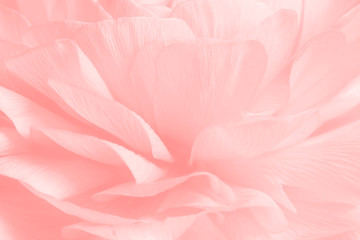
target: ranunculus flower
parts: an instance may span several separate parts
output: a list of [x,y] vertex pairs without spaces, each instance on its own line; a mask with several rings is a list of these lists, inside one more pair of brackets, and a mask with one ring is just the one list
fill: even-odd
[[96,239],[131,240],[360,240],[360,0],[78,0],[1,0],[0,21],[0,240]]

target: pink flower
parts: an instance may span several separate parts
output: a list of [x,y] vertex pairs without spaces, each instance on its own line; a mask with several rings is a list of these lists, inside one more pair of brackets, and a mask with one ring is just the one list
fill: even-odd
[[256,240],[358,240],[360,236],[360,7],[358,0],[321,0],[315,1],[285,0],[22,0],[1,0],[0,21],[0,240],[90,239],[153,240]]

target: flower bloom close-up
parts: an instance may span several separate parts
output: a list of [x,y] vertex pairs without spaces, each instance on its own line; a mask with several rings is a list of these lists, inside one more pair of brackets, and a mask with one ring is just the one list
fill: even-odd
[[360,0],[0,0],[0,240],[256,240],[360,240]]

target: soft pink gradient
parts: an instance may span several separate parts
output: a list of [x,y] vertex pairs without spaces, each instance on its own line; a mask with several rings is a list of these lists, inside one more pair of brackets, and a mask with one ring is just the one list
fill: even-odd
[[360,240],[360,0],[8,0],[0,1],[0,240],[58,240],[62,239],[115,240]]

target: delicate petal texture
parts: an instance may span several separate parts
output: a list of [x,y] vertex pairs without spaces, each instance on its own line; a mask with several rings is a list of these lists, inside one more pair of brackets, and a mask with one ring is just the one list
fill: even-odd
[[224,235],[216,225],[212,217],[208,215],[203,215],[198,217],[192,225],[179,239],[180,240],[189,240],[194,239],[205,238],[209,240],[224,240],[226,239]]
[[[278,176],[281,176],[283,183],[290,186],[304,188],[325,199],[349,203],[357,202],[359,197],[359,187],[358,183],[359,175],[358,146],[358,128],[359,122],[357,122],[324,134],[305,142],[276,153],[268,159],[266,163],[271,170],[272,163],[274,168],[278,168],[280,172]],[[322,188],[322,192],[317,190]]]
[[304,43],[313,37],[325,30],[331,28],[342,15],[357,4],[359,4],[359,0],[321,0],[316,2],[312,1],[301,1],[303,6],[301,11],[303,16],[302,29],[301,34],[300,43]]
[[101,97],[63,83],[52,81],[48,83],[52,89],[60,96],[63,101],[79,115],[86,120],[107,131],[120,139],[130,146],[143,153],[147,154],[151,153],[153,157],[167,161],[171,161],[171,157],[160,139],[147,123],[136,114],[119,103],[111,101]]
[[141,49],[135,57],[132,66],[130,70],[130,80],[132,83],[132,87],[136,89],[137,95],[136,99],[137,107],[141,113],[142,116],[150,125],[155,126],[155,122],[153,102],[154,94],[156,86],[156,60],[159,54],[163,49],[166,43],[162,41],[153,41]]
[[181,2],[174,8],[170,16],[180,18],[186,21],[198,38],[203,38],[210,37],[228,39],[242,32],[247,32],[269,14],[269,9],[263,4],[250,0],[227,0],[223,1],[217,0],[208,1],[204,0],[190,0]]
[[194,182],[198,178],[202,179],[203,177],[205,180],[209,177],[209,181],[217,181],[215,177],[208,173],[202,172],[198,172],[189,175],[178,177],[165,179],[150,183],[135,184],[131,183],[127,184],[122,184],[105,190],[94,195],[94,199],[95,198],[99,200],[112,196],[122,196],[143,197],[154,196],[171,189],[188,181],[190,181],[195,178]]
[[[258,163],[257,156],[261,159],[264,152],[282,148],[286,146],[292,145],[305,139],[315,130],[319,122],[317,115],[314,112],[302,115],[275,121],[272,119],[256,119],[249,122],[245,122],[236,124],[228,124],[224,126],[212,127],[205,130],[198,136],[194,143],[191,155],[191,162],[199,167],[200,169],[212,172],[224,180],[240,186],[254,187],[263,191],[269,194],[278,202],[294,212],[294,206],[283,191],[280,184],[274,179],[269,179],[262,181],[263,178],[268,178],[268,174],[263,172]],[[223,163],[226,159],[226,164]]]
[[336,95],[326,102],[320,106],[319,111],[322,121],[326,123],[316,131],[318,133],[325,132],[347,124],[357,120],[360,112],[358,111],[359,107],[360,100],[358,97],[358,93],[360,85],[360,75],[354,79],[344,88]]
[[25,18],[17,12],[14,10],[4,7],[0,6],[0,39],[3,40],[10,40],[16,42],[21,42],[21,39],[22,35],[26,30],[29,26],[29,24]]
[[30,50],[23,54],[15,58],[10,59],[6,61],[6,65],[7,69],[41,92],[48,94],[47,81],[50,79],[60,80],[67,82],[98,94],[104,97],[111,98],[111,95],[108,89],[91,63],[74,42],[66,40],[62,40]]
[[349,234],[349,238],[352,234],[348,232],[359,227],[359,209],[351,205],[337,202],[330,202],[319,200],[313,194],[303,190],[293,189],[287,190],[298,207],[298,211],[297,216],[289,216],[292,220],[292,224],[291,228],[295,231],[297,238],[302,239],[312,238],[319,239],[349,239],[345,237]]
[[72,20],[85,21],[89,22],[98,21],[110,18],[109,14],[103,10],[100,6],[96,1],[88,0],[79,0],[75,1],[67,0],[35,0],[30,2],[26,0],[16,0],[16,6],[19,11],[28,19],[34,24],[41,24],[50,22],[58,20]]
[[72,37],[81,27],[85,25],[85,23],[74,21],[58,21],[49,24],[37,25],[27,29],[22,36],[22,42],[26,44],[34,47],[45,44],[49,44],[55,40],[62,39],[67,39]]
[[0,156],[3,156],[12,154],[16,154],[30,151],[30,145],[12,128],[6,127],[2,127],[0,130]]
[[[319,120],[316,113],[310,112],[308,113],[282,119],[265,118],[263,119],[255,117],[253,120],[244,121],[239,123],[228,124],[224,126],[212,127],[205,130],[198,136],[193,146],[192,157],[192,161],[211,161],[212,157],[217,162],[215,159],[227,158],[226,154],[230,154],[235,158],[238,165],[242,160],[246,161],[268,151],[278,149],[295,144],[309,137],[319,124]],[[205,163],[205,167],[210,167],[209,163]],[[218,146],[216,148],[209,146],[210,145]],[[217,171],[221,169],[216,167]]]
[[[360,52],[359,41],[352,43],[346,43],[345,37],[341,32],[331,31],[322,34],[315,39],[295,62],[293,66],[290,78],[291,90],[292,88],[289,104],[289,111],[297,111],[312,107],[340,91],[346,84],[360,73],[360,67],[359,60]],[[301,98],[306,92],[307,98],[302,100]],[[341,81],[338,80],[341,75]]]
[[[169,218],[163,221],[154,221],[151,223],[142,223],[125,226],[107,226],[97,225],[86,223],[80,223],[75,225],[69,226],[68,230],[78,230],[90,233],[103,238],[113,240],[121,238],[137,240],[147,239],[151,239],[168,240],[176,239],[184,233],[187,229],[193,223],[197,216],[184,216],[186,217]],[[75,235],[72,239],[76,239],[80,235]],[[70,232],[69,234],[71,238],[74,234]]]
[[54,127],[62,129],[68,129],[73,130],[77,128],[72,124],[66,120],[52,112],[46,109],[26,98],[16,93],[1,87],[0,88],[0,92],[2,97],[0,100],[0,109],[13,123],[16,129],[22,136],[26,137],[30,137],[30,131],[32,127]]
[[342,30],[341,31],[346,35],[348,41],[352,41],[358,39],[360,35],[358,31],[356,31],[360,26],[360,5],[359,5],[351,10],[340,19],[337,25],[337,28]]
[[167,41],[191,38],[192,34],[184,22],[174,19],[140,18],[123,18],[116,21],[108,21],[92,25],[84,26],[75,37],[77,43],[93,62],[100,74],[108,85],[110,90],[114,97],[126,106],[132,108],[134,104],[131,98],[136,94],[136,90],[132,87],[127,79],[130,64],[136,53],[146,43],[156,40],[163,40]]
[[[165,48],[159,55],[157,59],[157,79],[154,96],[154,103],[157,128],[161,134],[170,140],[175,140],[185,144],[191,144],[193,139],[201,129],[212,124],[238,120],[242,118],[242,113],[249,108],[253,96],[263,76],[266,62],[265,52],[261,45],[252,41],[240,42],[198,41],[194,42],[173,44]],[[239,104],[231,104],[235,101]],[[175,108],[176,112],[171,111]]]
[[5,64],[3,61],[10,57],[13,57],[22,53],[29,49],[29,47],[25,45],[19,43],[15,43],[10,41],[0,40],[0,80],[1,86],[3,86],[13,90],[16,91],[19,86],[16,84],[18,83],[17,79],[13,78],[10,77],[8,72],[7,72]]
[[156,179],[162,176],[163,172],[153,164],[145,159],[141,156],[134,153],[119,145],[95,138],[95,137],[77,134],[62,130],[50,129],[40,129],[40,133],[44,135],[64,148],[77,154],[94,160],[96,161],[114,165],[120,165],[126,164],[134,177],[137,183]]
[[0,240],[198,240],[360,240],[360,0],[0,0]]
[[83,192],[90,189],[106,183],[114,179],[116,171],[109,171],[110,169],[100,165],[79,158],[66,156],[51,157],[51,163],[48,162],[49,156],[24,155],[15,155],[17,156],[5,157],[0,157],[0,173],[1,175],[16,179],[29,185],[41,192],[59,199],[67,198]]
[[280,71],[284,66],[289,58],[293,49],[294,41],[296,36],[297,30],[297,16],[294,11],[288,10],[281,10],[273,15],[263,20],[249,37],[252,39],[260,41],[264,46],[267,53],[268,58],[268,62],[266,74],[265,74],[263,86],[268,84]]
[[62,239],[61,230],[63,226],[76,223],[78,220],[74,217],[64,215],[61,211],[48,204],[47,202],[35,196],[19,183],[6,177],[0,176],[0,187],[2,193],[0,197],[0,210],[1,214],[0,219],[0,235],[1,239],[11,240],[16,239],[16,240],[37,239],[41,240],[56,239]]
[[106,10],[116,19],[120,17],[130,17],[139,16],[150,17],[155,15],[152,13],[135,1],[133,0],[100,0],[99,2],[103,5]]
[[257,1],[265,2],[275,10],[282,9],[292,9],[296,11],[298,15],[301,19],[300,29],[298,42],[300,47],[307,43],[310,39],[314,37],[320,33],[330,29],[334,26],[341,16],[358,4],[359,4],[359,0],[321,0],[317,1],[303,0],[254,0]]

